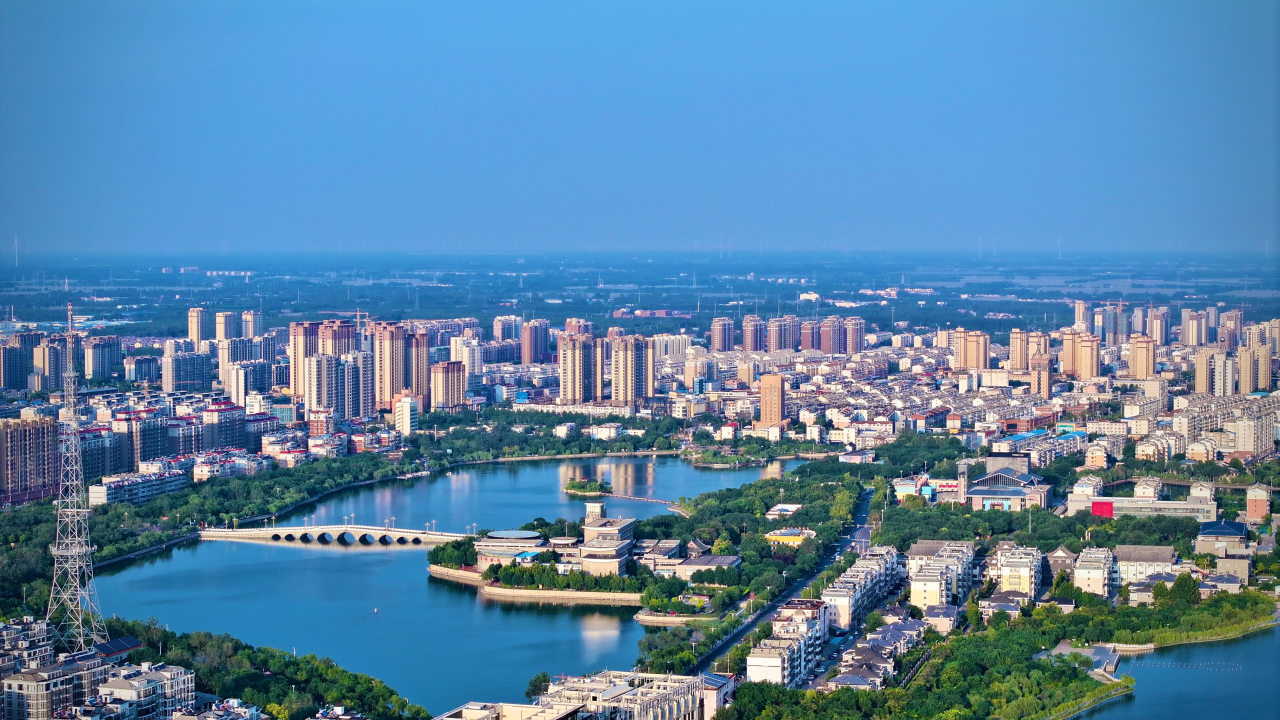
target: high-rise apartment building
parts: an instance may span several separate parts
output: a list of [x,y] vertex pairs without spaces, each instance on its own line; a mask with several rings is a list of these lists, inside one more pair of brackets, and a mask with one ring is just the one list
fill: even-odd
[[1076,351],[1075,370],[1080,379],[1088,380],[1098,376],[1100,368],[1101,346],[1100,340],[1095,334],[1084,334],[1076,337]]
[[639,334],[619,338],[613,342],[612,383],[612,404],[619,407],[634,406],[641,400],[653,396],[654,384],[654,366],[652,350],[649,341]]
[[865,338],[866,332],[864,319],[860,317],[849,317],[844,320],[846,352],[852,354],[861,353],[865,348]]
[[1028,366],[1031,377],[1031,390],[1033,394],[1045,399],[1050,399],[1052,395],[1052,368],[1050,356],[1043,354],[1037,354],[1028,360]]
[[0,419],[0,503],[22,503],[56,494],[59,486],[60,470],[58,447],[58,423],[50,417],[30,420]]
[[1074,305],[1074,321],[1073,328],[1080,333],[1089,330],[1092,321],[1090,309],[1088,303],[1082,300],[1077,300]]
[[1059,362],[1059,371],[1063,374],[1073,378],[1077,377],[1076,364],[1077,338],[1083,334],[1074,330],[1064,330],[1061,335],[1062,343],[1063,343],[1058,356]]
[[253,339],[239,337],[217,340],[215,344],[217,353],[218,371],[219,380],[225,387],[229,381],[232,365],[236,363],[255,360],[255,345]]
[[348,320],[326,320],[320,324],[317,333],[317,350],[318,354],[338,356],[355,352],[360,349],[355,324]]
[[393,322],[371,322],[374,365],[375,369],[374,382],[375,404],[378,409],[391,410],[395,397],[405,389],[404,347],[406,334],[404,326]]
[[287,352],[290,362],[290,385],[289,394],[299,399],[303,394],[305,386],[305,359],[319,352],[319,330],[322,323],[310,321],[305,322],[291,322],[289,328],[289,343]]
[[1218,325],[1218,339],[1226,342],[1226,349],[1233,350],[1240,344],[1244,326],[1243,314],[1242,310],[1237,309],[1221,313]]
[[1200,346],[1208,343],[1208,322],[1206,313],[1183,310],[1183,323],[1181,333],[1181,343],[1186,346]]
[[197,349],[200,342],[214,339],[214,327],[212,315],[204,308],[197,307],[188,309],[188,339],[197,344]]
[[1029,369],[1029,332],[1014,327],[1010,332],[1008,367],[1009,371],[1024,372]]
[[1132,335],[1130,339],[1129,368],[1130,376],[1134,378],[1144,380],[1155,375],[1155,355],[1156,345],[1154,339],[1141,335]]
[[430,391],[431,343],[431,336],[424,332],[415,332],[407,337],[407,353],[408,357],[407,374],[408,385],[412,394],[424,398],[429,396]]
[[1028,358],[1038,355],[1043,355],[1047,357],[1051,356],[1050,345],[1050,337],[1047,333],[1041,332],[1031,332],[1028,338]]
[[990,338],[988,334],[980,331],[970,331],[963,328],[958,328],[951,333],[951,345],[954,354],[953,368],[959,370],[988,369],[990,361]]
[[231,312],[218,312],[215,316],[215,340],[222,340],[242,337],[241,322],[241,317],[239,313]]
[[88,338],[84,345],[85,351],[85,378],[89,380],[107,381],[111,379],[113,373],[118,371],[122,366],[122,351],[120,339],[114,336],[100,336]]
[[163,356],[161,363],[161,381],[163,391],[167,393],[180,392],[209,392],[212,388],[212,357],[205,353],[174,353],[176,354]]
[[565,322],[565,333],[568,335],[586,335],[594,337],[594,322],[579,318],[567,318]]
[[776,374],[768,374],[760,377],[759,381],[760,395],[760,424],[765,427],[781,424],[786,416],[785,395],[786,377]]
[[711,330],[710,347],[712,352],[725,352],[733,350],[734,346],[735,327],[733,319],[728,317],[721,317],[712,319]]
[[1218,396],[1226,396],[1235,394],[1237,386],[1237,365],[1236,358],[1228,356],[1224,353],[1217,353],[1214,358],[1213,375],[1213,395]]
[[477,340],[468,338],[456,337],[450,339],[450,361],[455,361],[463,363],[469,386],[472,378],[476,378],[482,375],[484,371],[483,352]]
[[339,358],[332,355],[317,354],[307,358],[304,362],[306,383],[302,399],[309,417],[312,412],[333,412],[338,404],[338,368]]
[[523,319],[519,316],[511,315],[495,317],[493,321],[493,338],[495,341],[512,340],[520,340],[523,323]]
[[338,367],[338,379],[339,409],[342,418],[369,417],[375,415],[376,403],[374,387],[374,360],[372,352],[361,351],[342,355]]
[[167,454],[168,444],[168,432],[165,419],[154,409],[124,411],[115,413],[111,423],[112,430],[119,439],[118,443],[121,455],[118,466],[125,472],[131,472],[137,469],[140,462],[153,459]]
[[452,412],[463,408],[466,402],[467,373],[460,360],[434,364],[431,369],[431,387],[430,406],[433,411]]
[[601,399],[596,395],[596,380],[595,375],[597,367],[595,339],[588,335],[565,335],[559,336],[560,360],[559,369],[560,387],[559,404],[575,404],[594,401]]
[[31,377],[32,384],[36,384],[40,387],[30,387],[34,390],[48,391],[61,389],[63,385],[63,364],[65,360],[65,353],[63,349],[57,342],[50,338],[45,338],[33,351],[33,371]]
[[743,341],[741,349],[746,352],[767,350],[767,325],[764,320],[754,314],[743,317],[742,324]]
[[806,321],[801,323],[800,328],[800,350],[821,350],[821,345],[820,324],[816,321]]
[[1148,315],[1147,322],[1146,334],[1156,343],[1157,347],[1168,345],[1169,329],[1169,309],[1166,307],[1153,308]]
[[544,319],[533,319],[522,326],[520,335],[521,345],[521,363],[527,365],[551,362],[550,323]]
[[132,382],[157,382],[160,378],[160,359],[153,356],[132,356],[124,359],[124,366],[125,380]]
[[767,349],[770,353],[789,349],[785,321],[781,318],[770,318],[767,323]]
[[261,360],[249,360],[231,363],[225,374],[220,366],[219,371],[224,377],[223,383],[225,391],[235,404],[242,406],[246,404],[249,395],[253,393],[265,393],[270,392],[272,385],[271,363]]
[[835,355],[848,353],[846,338],[846,327],[843,319],[838,316],[829,316],[821,321],[819,325],[819,349],[825,353]]
[[1241,346],[1237,354],[1238,379],[1238,390],[1240,394],[1247,394],[1261,390],[1269,390],[1271,356],[1269,347],[1261,345]]
[[1217,363],[1215,356],[1219,354],[1210,348],[1198,351],[1194,357],[1194,388],[1196,393],[1212,393],[1214,386],[1214,370]]
[[263,319],[263,315],[260,311],[252,310],[241,312],[241,331],[243,336],[252,338],[260,336],[264,334],[266,329]]

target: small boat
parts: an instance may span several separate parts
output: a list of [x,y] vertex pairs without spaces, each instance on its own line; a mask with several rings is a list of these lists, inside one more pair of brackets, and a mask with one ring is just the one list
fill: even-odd
[[374,610],[374,614],[376,614],[378,613],[378,609],[376,607]]

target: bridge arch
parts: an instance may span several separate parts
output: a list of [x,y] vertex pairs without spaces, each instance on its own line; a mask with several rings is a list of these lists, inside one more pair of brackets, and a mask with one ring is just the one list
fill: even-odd
[[396,543],[402,545],[408,544],[407,538],[403,536],[396,537]]
[[378,538],[378,542],[383,545],[389,545],[393,543],[392,539],[389,535],[383,534]]
[[328,532],[322,532],[317,536],[317,540],[322,544],[329,544],[334,541],[334,537]]
[[300,541],[304,543],[311,543],[315,539],[311,533],[303,532],[299,537]]
[[270,539],[274,541],[279,541],[283,538],[282,537],[279,533],[273,533]]
[[361,544],[367,545],[371,545],[376,542],[375,538],[369,533],[361,533],[358,539]]
[[356,538],[349,532],[343,531],[336,536],[337,542],[341,545],[348,546],[353,544],[356,542]]
[[291,533],[287,533],[284,537],[285,540],[291,542],[296,540],[297,538]]
[[423,541],[421,537],[414,536],[412,540],[412,544],[416,545],[420,545]]

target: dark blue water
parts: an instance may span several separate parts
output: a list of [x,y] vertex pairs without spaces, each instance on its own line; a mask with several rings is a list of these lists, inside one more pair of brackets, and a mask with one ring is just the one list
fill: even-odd
[[1135,692],[1087,714],[1088,720],[1134,720],[1186,718],[1220,720],[1256,720],[1280,718],[1276,692],[1280,684],[1280,631],[1273,629],[1232,641],[1175,646],[1120,662],[1117,672],[1133,676],[1136,681]]
[[[378,677],[409,699],[439,714],[471,700],[519,701],[530,677],[540,671],[576,674],[604,668],[628,669],[634,665],[642,629],[631,617],[636,609],[496,604],[479,600],[474,590],[428,579],[425,549],[348,548],[205,541],[169,551],[120,568],[106,568],[98,578],[99,597],[106,614],[139,619],[154,617],[175,631],[222,631],[250,643],[328,656],[346,668]],[[584,505],[562,493],[562,485],[573,477],[609,478],[618,494],[671,499],[739,485],[778,471],[778,466],[730,471],[699,470],[675,459],[615,459],[485,465],[449,475],[347,491],[277,522],[300,525],[304,515],[319,523],[338,522],[354,513],[357,523],[378,525],[395,516],[397,527],[420,527],[434,519],[438,530],[462,531],[471,522],[490,529],[511,529],[535,517],[579,519]],[[609,515],[643,518],[666,512],[665,505],[607,498]]]

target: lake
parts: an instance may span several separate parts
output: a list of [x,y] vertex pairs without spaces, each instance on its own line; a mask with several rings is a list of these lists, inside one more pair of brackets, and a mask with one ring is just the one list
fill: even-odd
[[1090,720],[1122,720],[1156,718],[1211,718],[1215,720],[1256,719],[1280,717],[1275,692],[1280,679],[1280,630],[1272,629],[1231,641],[1173,646],[1141,656],[1121,660],[1117,672],[1133,676],[1136,681],[1135,692],[1086,714]]
[[[528,680],[537,672],[580,674],[601,669],[631,669],[638,655],[637,644],[644,631],[632,618],[635,608],[497,604],[479,600],[475,590],[428,578],[425,549],[323,547],[210,541],[182,546],[99,572],[96,584],[104,614],[137,619],[154,618],[178,633],[200,630],[229,634],[251,644],[331,657],[344,668],[378,677],[411,701],[439,714],[471,700],[521,702]],[[608,479],[617,494],[673,500],[781,474],[782,464],[736,470],[700,470],[672,457],[505,463],[476,466],[411,481],[393,481],[342,492],[279,519],[279,524],[338,523],[353,516],[356,523],[421,528],[434,521],[436,529],[461,532],[471,523],[487,529],[512,529],[536,517],[580,519],[584,501],[567,496],[561,488],[571,479]],[[664,505],[605,497],[610,516],[645,518],[667,512]]]

